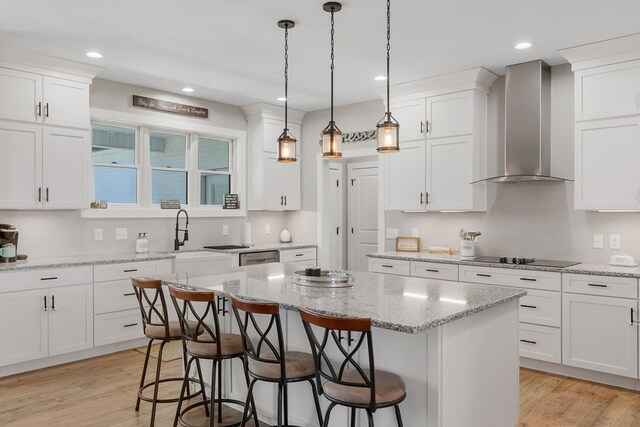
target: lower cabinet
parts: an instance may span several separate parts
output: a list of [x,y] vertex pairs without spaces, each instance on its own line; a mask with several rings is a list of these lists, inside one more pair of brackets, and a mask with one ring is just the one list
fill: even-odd
[[540,360],[556,363],[562,363],[561,350],[561,329],[559,328],[520,323],[519,328],[520,337],[519,348],[520,356]]
[[51,305],[48,310],[49,316],[49,356],[53,356],[93,348],[93,288],[91,284],[86,284],[49,289],[49,298]]
[[562,364],[633,378],[638,378],[638,327],[631,322],[637,320],[638,301],[634,299],[627,299],[564,293],[563,298],[563,322],[562,326],[563,357]]
[[302,267],[317,267],[317,259],[316,248],[303,248],[305,249],[291,250],[281,250],[279,255],[280,257],[280,263],[295,265]]

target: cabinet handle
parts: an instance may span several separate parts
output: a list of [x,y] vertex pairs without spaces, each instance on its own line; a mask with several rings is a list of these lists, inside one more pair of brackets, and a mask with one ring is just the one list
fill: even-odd
[[423,192],[420,192],[420,205],[424,204],[423,203],[423,196],[424,198]]
[[122,272],[128,273],[131,272],[135,272],[139,270],[137,269],[126,269]]
[[424,134],[424,122],[422,121],[420,121],[420,134]]
[[285,205],[284,204],[284,196],[281,196],[281,206]]
[[45,108],[45,117],[49,118],[49,105],[50,104],[46,103]]
[[41,202],[42,200],[42,188],[40,187],[38,187],[38,202]]
[[284,196],[284,204],[286,207],[287,203],[287,196]]
[[630,309],[630,324],[633,325],[634,325],[634,311],[632,306]]
[[538,343],[535,341],[523,339],[520,339],[520,341],[525,343],[532,344],[536,345]]
[[43,297],[44,305],[44,310],[46,313],[47,309],[47,297],[45,296]]
[[47,186],[45,193],[45,201],[48,202],[49,202],[49,189]]
[[387,265],[383,264],[382,266],[381,264],[381,267],[388,268],[393,268],[393,266],[391,265]]
[[537,309],[537,306],[522,304],[519,306],[521,307],[535,309]]
[[295,254],[296,257],[299,257],[305,255],[302,253],[298,254]]
[[429,193],[427,192],[425,192],[425,205],[428,205],[429,203]]
[[519,279],[522,281],[529,281],[534,282],[538,280],[534,278],[530,278],[522,277]]
[[485,277],[490,278],[491,276],[492,275],[488,274],[477,273],[476,275],[480,277]]
[[37,116],[40,117],[42,116],[42,102],[38,102],[37,107]]
[[601,284],[595,284],[589,283],[588,286],[594,287],[607,288],[608,286],[609,285]]
[[52,298],[52,311],[55,311],[55,295],[52,295],[51,300]]
[[139,324],[137,323],[132,323],[130,324],[125,324],[124,327],[126,328],[136,326]]
[[426,133],[429,133],[430,131],[430,124],[428,120],[426,122]]
[[436,269],[426,269],[427,273],[428,272],[438,273],[440,271]]
[[133,293],[125,293],[124,295],[125,297],[130,296],[135,296],[135,292],[131,292]]
[[54,276],[53,276],[51,277],[44,277],[40,279],[41,281],[56,280],[59,278]]

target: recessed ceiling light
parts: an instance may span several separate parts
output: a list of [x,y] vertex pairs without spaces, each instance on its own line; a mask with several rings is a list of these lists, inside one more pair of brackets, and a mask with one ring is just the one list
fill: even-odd
[[276,101],[283,102],[287,101],[288,100],[284,97],[280,97],[276,99],[278,100]]
[[87,57],[95,59],[99,59],[103,57],[103,55],[98,52],[92,51],[88,52],[86,54]]
[[194,92],[194,89],[190,87],[185,87],[181,90],[184,92],[190,93]]
[[533,45],[529,42],[522,42],[515,45],[515,49],[521,50],[530,48]]
[[383,75],[379,75],[375,77],[374,76],[374,80],[379,81],[384,81],[388,78],[387,77]]

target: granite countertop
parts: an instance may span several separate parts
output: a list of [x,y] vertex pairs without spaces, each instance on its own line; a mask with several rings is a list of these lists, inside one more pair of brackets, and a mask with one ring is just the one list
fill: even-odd
[[219,252],[236,254],[245,253],[259,252],[263,251],[282,250],[298,249],[311,248],[316,248],[318,244],[298,243],[278,243],[265,243],[252,245],[248,248],[228,249],[200,249],[206,251]]
[[164,285],[171,285],[188,290],[211,290],[225,296],[235,296],[249,300],[274,302],[286,309],[307,309],[335,316],[372,318],[372,326],[402,332],[416,334],[513,300],[526,295],[526,290],[497,286],[485,286],[419,278],[354,272],[355,284],[349,288],[324,289],[293,284],[288,277],[300,267],[283,264],[267,264],[255,266],[232,268],[216,274],[206,273],[194,275],[176,274],[154,277],[162,280]]
[[161,260],[175,258],[175,255],[167,253],[148,253],[144,254],[126,253],[117,253],[115,254],[83,255],[69,256],[34,258],[30,258],[24,261],[18,261],[14,263],[0,264],[0,272],[11,271],[31,270],[53,268],[61,268],[87,266],[105,264],[113,264],[133,262]]
[[412,253],[408,252],[387,251],[383,252],[367,254],[368,257],[377,258],[416,261],[422,261],[452,264],[502,268],[553,272],[583,274],[612,276],[621,277],[640,278],[640,267],[630,267],[612,266],[605,264],[597,264],[581,263],[573,266],[561,268],[555,267],[547,267],[531,265],[489,263],[476,261],[471,258],[464,258],[459,255],[451,255],[431,254],[427,252]]

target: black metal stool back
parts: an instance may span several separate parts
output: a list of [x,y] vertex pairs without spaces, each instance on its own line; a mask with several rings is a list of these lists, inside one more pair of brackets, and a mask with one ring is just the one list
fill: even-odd
[[[300,313],[307,336],[311,345],[316,367],[318,385],[322,395],[323,385],[323,380],[342,386],[361,388],[369,390],[370,400],[367,406],[373,413],[376,409],[374,352],[373,351],[371,333],[371,320],[363,318],[344,318],[321,315],[316,313],[300,310]],[[355,344],[350,349],[348,346],[353,332],[361,333]],[[361,360],[367,360],[369,366],[363,368],[356,360],[362,353],[366,356]],[[334,349],[338,350],[342,357],[338,360],[331,354]],[[317,335],[313,330],[312,325],[325,329]],[[350,376],[348,380],[344,379],[344,375],[348,370],[357,373]],[[347,337],[342,336],[342,332],[347,332]],[[346,340],[346,345],[342,343]]]
[[159,280],[155,280],[143,278],[132,278],[132,284],[139,304],[143,325],[143,329],[146,333],[148,327],[165,328],[165,337],[170,338],[169,319],[166,302],[162,288],[162,284]]

